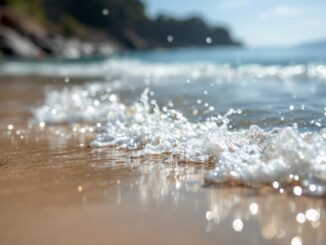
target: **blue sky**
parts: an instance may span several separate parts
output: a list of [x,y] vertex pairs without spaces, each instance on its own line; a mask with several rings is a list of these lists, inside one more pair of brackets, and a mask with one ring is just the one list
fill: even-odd
[[155,16],[159,13],[164,13],[179,17],[184,17],[195,14],[204,17],[209,23],[223,25],[231,28],[232,34],[237,38],[243,40],[246,44],[254,46],[279,45],[290,45],[310,41],[322,39],[326,39],[326,0],[144,0],[147,4],[148,15]]

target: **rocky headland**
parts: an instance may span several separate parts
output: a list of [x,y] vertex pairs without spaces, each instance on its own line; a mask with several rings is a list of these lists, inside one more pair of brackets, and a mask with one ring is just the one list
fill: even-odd
[[215,45],[241,45],[241,43],[234,40],[227,29],[222,27],[210,26],[198,17],[194,17],[186,19],[178,19],[162,15],[154,19],[147,16],[145,10],[145,6],[140,0],[99,0],[95,1],[81,0],[0,0],[0,57],[38,59],[46,57],[73,58],[106,56],[125,50],[143,50],[157,48],[168,48]]

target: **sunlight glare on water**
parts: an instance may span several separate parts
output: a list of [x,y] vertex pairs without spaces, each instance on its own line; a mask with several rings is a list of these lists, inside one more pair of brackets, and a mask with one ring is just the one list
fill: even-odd
[[[170,154],[178,162],[214,163],[214,168],[207,172],[205,180],[209,183],[222,184],[239,184],[256,187],[267,185],[282,193],[286,191],[296,196],[308,194],[318,196],[326,194],[326,153],[325,110],[326,100],[323,95],[326,91],[326,57],[319,53],[314,57],[300,54],[297,58],[294,53],[268,57],[263,60],[262,55],[243,51],[214,51],[216,56],[212,57],[205,51],[196,59],[185,62],[182,57],[188,57],[197,54],[197,50],[190,49],[173,53],[155,52],[105,60],[92,63],[69,64],[65,66],[58,64],[43,64],[44,69],[34,70],[33,64],[6,64],[2,69],[3,73],[9,74],[18,70],[23,74],[34,73],[50,75],[54,73],[72,76],[101,76],[104,81],[91,81],[87,84],[70,86],[61,90],[49,89],[46,94],[44,104],[34,110],[35,119],[42,125],[54,123],[69,123],[82,122],[90,124],[97,134],[92,145],[98,147],[109,145],[132,150],[135,157],[157,154]],[[237,56],[243,56],[243,62],[234,62]],[[252,205],[252,211],[257,212],[256,208]],[[167,57],[172,58],[168,63]]]

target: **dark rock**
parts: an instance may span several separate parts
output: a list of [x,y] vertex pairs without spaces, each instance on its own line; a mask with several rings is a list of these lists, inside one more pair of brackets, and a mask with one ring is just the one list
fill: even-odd
[[150,48],[150,44],[143,38],[134,31],[132,30],[128,29],[124,31],[122,36],[122,40],[129,48],[138,50],[141,49],[146,49]]
[[52,54],[52,49],[48,41],[48,33],[43,26],[32,21],[26,16],[17,11],[13,8],[9,7],[2,7],[0,10],[0,21],[2,25],[14,30],[22,36],[29,39],[33,43],[46,53]]
[[58,57],[66,58],[70,59],[77,58],[95,56],[107,56],[112,54],[116,52],[122,48],[115,43],[108,40],[104,41],[83,41],[79,39],[75,38],[71,38],[67,39],[60,35],[57,35],[51,39],[51,47],[52,45],[54,55]]
[[16,57],[29,58],[37,58],[42,56],[43,55],[43,51],[27,38],[22,35],[14,30],[10,29],[6,27],[0,26],[0,49],[2,54],[8,56]]
[[[106,56],[118,51],[129,49],[140,50],[154,48],[170,48],[215,45],[242,45],[238,42],[234,41],[226,28],[211,26],[198,17],[180,19],[162,15],[154,19],[147,16],[143,2],[139,0],[98,0],[94,1],[86,0],[36,0],[31,2],[24,0],[0,0],[0,23],[1,27],[0,34],[0,53],[4,56],[10,55],[16,57],[37,58],[46,56],[68,58],[76,58],[94,56]],[[109,9],[108,14],[103,14],[103,9]]]
[[1,22],[0,29],[0,53],[3,56],[8,56],[18,58],[38,58],[51,55],[51,56],[70,59],[83,57],[96,56],[107,56],[119,50],[123,49],[123,45],[122,45],[107,34],[100,31],[85,28],[86,32],[89,37],[89,40],[85,41],[77,37],[72,37],[68,38],[58,33],[46,31],[42,26],[30,20],[11,8],[5,7],[0,8],[0,18]]

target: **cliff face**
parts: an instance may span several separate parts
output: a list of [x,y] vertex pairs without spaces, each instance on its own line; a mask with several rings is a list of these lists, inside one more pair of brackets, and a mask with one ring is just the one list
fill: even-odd
[[34,58],[46,56],[54,56],[70,58],[75,58],[83,56],[89,56],[108,55],[114,52],[127,49],[169,48],[176,47],[214,45],[241,45],[237,42],[233,41],[227,29],[219,27],[209,27],[201,18],[176,19],[165,16],[161,16],[156,19],[149,19],[145,13],[145,6],[138,0],[19,0],[0,0],[0,54],[8,56]]
[[210,27],[201,19],[197,17],[189,18],[191,19],[180,20],[165,16],[159,16],[156,20],[147,20],[140,23],[135,28],[138,34],[147,40],[149,40],[149,44],[153,47],[174,47],[197,46],[204,46],[209,44],[214,45],[240,45],[240,43],[233,41],[227,29],[219,27]]

